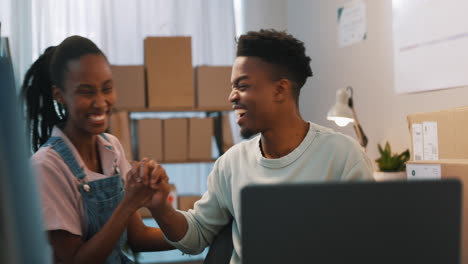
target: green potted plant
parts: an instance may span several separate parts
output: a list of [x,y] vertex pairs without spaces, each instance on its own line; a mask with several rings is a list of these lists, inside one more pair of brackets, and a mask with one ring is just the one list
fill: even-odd
[[380,170],[374,173],[374,177],[377,181],[390,180],[402,180],[406,179],[406,171],[405,173],[406,166],[406,162],[410,159],[410,154],[408,149],[401,153],[392,153],[391,148],[387,141],[384,148],[378,143],[378,149],[380,154],[379,158],[375,160]]

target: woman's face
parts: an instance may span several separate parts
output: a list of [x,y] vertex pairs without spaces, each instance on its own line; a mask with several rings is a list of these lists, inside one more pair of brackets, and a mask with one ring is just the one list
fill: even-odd
[[67,69],[64,80],[64,86],[62,90],[58,89],[59,95],[55,97],[60,103],[64,103],[68,112],[68,117],[65,128],[70,129],[75,133],[82,133],[88,135],[95,135],[100,134],[106,131],[109,125],[111,111],[116,99],[116,95],[113,86],[111,69],[105,57],[98,54],[89,54],[83,56],[78,59],[71,61],[67,64]]

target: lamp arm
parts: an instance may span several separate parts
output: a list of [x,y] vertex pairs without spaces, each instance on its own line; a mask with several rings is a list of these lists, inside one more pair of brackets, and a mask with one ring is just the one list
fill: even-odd
[[353,104],[352,98],[350,98],[348,104],[349,106],[352,111],[355,122],[354,123],[354,129],[357,136],[358,141],[362,147],[366,148],[366,147],[368,143],[368,139],[363,130],[357,118],[357,116],[354,109]]
[[368,139],[363,130],[361,126],[358,122],[355,122],[354,125],[354,129],[355,131],[359,142],[362,147],[366,148],[366,147],[368,143]]
[[364,134],[364,131],[359,123],[358,119],[357,118],[356,111],[354,111],[353,92],[353,87],[349,86],[345,88],[348,93],[348,105],[352,112],[353,112],[354,124],[354,130],[358,139],[359,143],[365,149],[367,145],[368,141],[366,134]]

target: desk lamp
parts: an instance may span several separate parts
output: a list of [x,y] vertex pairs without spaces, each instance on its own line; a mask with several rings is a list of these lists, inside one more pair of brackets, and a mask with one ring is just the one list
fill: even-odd
[[339,89],[336,93],[336,102],[334,106],[330,110],[327,115],[327,119],[334,121],[338,126],[343,127],[350,123],[354,123],[354,129],[356,133],[358,141],[363,148],[367,148],[368,140],[357,118],[353,105],[353,89],[350,85],[346,88]]

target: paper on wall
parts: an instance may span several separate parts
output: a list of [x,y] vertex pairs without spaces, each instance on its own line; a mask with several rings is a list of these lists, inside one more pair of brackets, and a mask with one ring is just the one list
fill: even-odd
[[338,38],[339,46],[342,47],[348,46],[362,41],[366,39],[367,30],[366,11],[366,4],[361,0],[355,0],[343,6],[338,8],[337,12],[338,26]]
[[468,85],[468,75],[466,71],[468,67],[468,19],[466,12],[468,8],[468,1],[462,0],[392,0],[393,26],[394,74],[394,81],[395,89],[398,94],[464,86]]
[[407,172],[407,179],[410,180],[417,180],[430,179],[437,180],[441,179],[441,168],[440,164],[407,164],[406,170]]
[[437,122],[423,122],[422,126],[423,130],[423,159],[426,160],[437,160],[439,159],[438,152],[439,154],[438,145],[438,144]]

